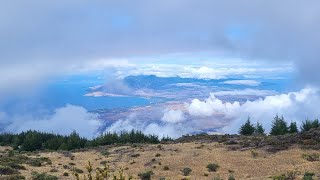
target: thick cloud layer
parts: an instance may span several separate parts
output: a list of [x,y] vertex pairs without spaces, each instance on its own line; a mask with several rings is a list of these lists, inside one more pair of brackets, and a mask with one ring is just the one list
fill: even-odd
[[277,95],[267,96],[263,99],[259,99],[254,101],[248,101],[242,104],[238,102],[228,103],[230,102],[223,102],[212,94],[207,100],[203,101],[196,99],[187,105],[188,112],[192,115],[200,118],[209,116],[214,117],[222,114],[223,116],[222,121],[230,121],[228,126],[223,129],[223,132],[230,133],[237,133],[239,128],[246,120],[250,116],[252,121],[261,123],[265,126],[267,131],[270,131],[271,123],[276,114],[283,115],[288,123],[295,120],[300,126],[302,121],[306,120],[308,118],[314,119],[320,117],[320,113],[318,110],[320,99],[319,90],[314,88],[305,88],[300,91]]
[[6,124],[4,131],[12,132],[16,133],[29,130],[35,130],[47,132],[51,132],[58,133],[63,135],[67,135],[74,131],[78,132],[82,136],[89,138],[91,138],[98,135],[98,129],[102,124],[94,114],[90,113],[85,109],[83,107],[71,105],[66,105],[65,107],[57,108],[54,113],[54,114],[42,117],[34,117],[30,114],[26,114],[16,115],[12,117],[0,112],[0,124]]
[[300,78],[306,83],[318,84],[320,75],[318,69],[319,65],[320,27],[320,2],[316,0],[304,1],[293,0],[248,1],[250,0],[230,1],[195,0],[185,1],[180,0],[174,1],[169,0],[153,1],[142,0],[134,1],[77,1],[73,0],[61,1],[48,1],[32,0],[24,2],[14,0],[1,3],[0,10],[0,83],[1,87],[23,84],[29,84],[36,79],[41,79],[53,74],[60,73],[89,66],[102,58],[106,59],[155,55],[175,53],[210,52],[215,56],[234,56],[249,59],[277,60],[293,61],[300,73]]
[[159,136],[160,138],[168,136],[175,138],[181,137],[181,136],[194,131],[193,127],[188,124],[190,123],[183,123],[173,122],[177,119],[176,118],[172,119],[165,118],[167,122],[162,123],[155,121],[154,122],[150,121],[145,121],[141,119],[137,118],[136,114],[132,114],[125,119],[120,119],[114,123],[109,127],[107,127],[105,131],[108,132],[114,132],[129,131],[133,129],[138,130],[140,130],[146,134],[155,134]]

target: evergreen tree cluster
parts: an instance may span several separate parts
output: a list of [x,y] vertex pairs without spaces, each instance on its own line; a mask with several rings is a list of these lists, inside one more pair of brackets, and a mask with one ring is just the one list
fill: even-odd
[[[133,130],[129,132],[113,133],[106,133],[98,137],[91,140],[85,139],[87,138],[80,137],[78,133],[74,132],[67,136],[64,136],[56,134],[29,130],[29,131],[17,134],[5,133],[0,134],[0,145],[12,146],[15,149],[26,151],[33,151],[45,149],[50,150],[70,150],[88,147],[94,147],[102,145],[122,144],[131,143],[160,143],[158,136],[154,135],[144,135],[141,131],[137,131]],[[163,140],[167,140],[166,138]]]
[[256,125],[255,125],[251,123],[250,118],[248,118],[246,122],[241,126],[239,130],[239,134],[243,135],[247,135],[258,134],[262,135],[266,134],[263,132],[265,131],[263,127],[258,121]]
[[[290,134],[299,132],[296,122],[291,122],[289,126],[288,125],[283,116],[279,117],[277,114],[272,122],[270,134],[275,136],[278,135],[282,135],[290,133]],[[255,125],[251,123],[250,118],[248,118],[248,120],[241,126],[239,130],[239,134],[244,135],[263,134],[264,134],[264,129],[262,126],[259,122]],[[306,121],[302,122],[302,126],[300,127],[301,131],[308,131],[312,129],[312,128],[316,128],[320,127],[320,123],[318,119],[312,120],[314,121],[310,120],[307,119]]]

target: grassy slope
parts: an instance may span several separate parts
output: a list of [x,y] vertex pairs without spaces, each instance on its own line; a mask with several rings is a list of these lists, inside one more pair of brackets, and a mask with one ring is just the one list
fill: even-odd
[[[184,178],[180,170],[185,167],[189,167],[193,170],[190,175],[191,179],[211,179],[218,176],[224,179],[228,178],[230,171],[234,171],[234,175],[236,179],[268,179],[268,177],[282,174],[291,171],[309,172],[320,173],[320,161],[310,162],[302,158],[302,154],[316,153],[320,153],[320,150],[305,150],[295,147],[291,147],[290,149],[274,153],[270,153],[263,150],[255,150],[258,154],[255,159],[252,155],[252,150],[232,151],[225,145],[215,142],[210,143],[188,142],[190,143],[162,144],[161,147],[154,145],[124,146],[110,148],[106,147],[71,153],[75,156],[73,160],[59,152],[44,152],[37,154],[43,157],[49,157],[52,161],[52,165],[47,165],[40,167],[32,167],[26,164],[27,170],[19,171],[29,179],[32,171],[43,172],[58,176],[61,179],[68,179],[68,178],[61,175],[65,172],[71,172],[63,168],[63,165],[69,165],[69,163],[74,163],[76,167],[85,171],[85,167],[90,160],[95,167],[99,167],[101,161],[108,161],[112,169],[126,168],[125,174],[130,175],[136,178],[138,173],[148,170],[152,170],[154,174],[151,179],[159,179],[159,177],[168,177],[172,180]],[[220,167],[217,172],[211,173],[205,167],[210,163],[217,163]],[[110,154],[108,157],[103,156],[100,152],[107,149]],[[50,173],[51,168],[56,168],[59,172]],[[163,170],[164,165],[169,167],[168,171]],[[131,156],[139,154],[138,158]],[[159,153],[161,157],[154,157]],[[71,175],[69,179],[73,179]]]

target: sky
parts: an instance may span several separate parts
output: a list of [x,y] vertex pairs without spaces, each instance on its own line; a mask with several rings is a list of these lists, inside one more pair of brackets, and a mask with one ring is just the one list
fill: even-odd
[[[195,1],[170,0],[104,1],[97,0],[89,1],[48,1],[32,0],[24,2],[14,0],[1,3],[0,13],[0,131],[17,132],[33,129],[67,134],[74,130],[86,137],[93,137],[103,132],[136,129],[149,133],[161,132],[176,138],[184,134],[206,131],[216,133],[237,133],[238,126],[249,116],[255,121],[261,121],[268,131],[273,117],[277,114],[284,115],[288,122],[295,121],[299,123],[307,118],[319,118],[319,113],[316,109],[319,101],[320,71],[320,50],[320,2],[316,0],[304,1],[297,0],[269,1],[256,0],[222,1],[211,0]],[[68,126],[64,126],[64,122],[68,122]]]

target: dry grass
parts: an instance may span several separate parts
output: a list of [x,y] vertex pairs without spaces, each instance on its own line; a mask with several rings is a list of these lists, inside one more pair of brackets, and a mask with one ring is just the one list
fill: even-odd
[[[306,150],[302,150],[298,148],[292,148],[289,150],[271,154],[261,150],[254,150],[258,155],[254,158],[251,150],[241,151],[228,151],[225,146],[217,143],[202,144],[192,143],[181,143],[175,144],[161,145],[161,148],[156,145],[143,145],[135,147],[127,146],[116,147],[109,149],[110,155],[107,157],[103,156],[98,150],[91,150],[83,152],[71,153],[75,156],[74,161],[58,152],[40,153],[40,157],[49,157],[52,161],[52,165],[48,165],[40,167],[34,167],[26,166],[27,170],[20,172],[29,179],[32,171],[45,172],[59,177],[59,179],[74,179],[71,172],[62,166],[74,163],[76,167],[86,171],[85,167],[89,161],[96,167],[101,167],[100,161],[108,161],[111,169],[115,170],[121,167],[126,169],[124,174],[131,175],[138,180],[137,174],[149,170],[153,170],[154,174],[152,179],[159,179],[159,177],[165,177],[174,180],[183,178],[181,169],[188,167],[192,169],[189,179],[199,179],[204,180],[219,176],[224,179],[227,179],[231,171],[236,179],[267,179],[272,176],[279,175],[291,171],[299,171],[303,173],[307,171],[316,173],[320,173],[320,161],[310,162],[302,158],[302,154],[311,153],[319,153],[319,151]],[[208,172],[206,166],[211,163],[219,164],[220,168],[215,172]],[[70,176],[66,177],[62,176],[64,172],[69,172]],[[57,169],[59,172],[49,172],[53,168]],[[169,167],[168,171],[163,170],[164,165]],[[136,157],[131,155],[140,154]],[[161,154],[157,158],[156,154]]]

